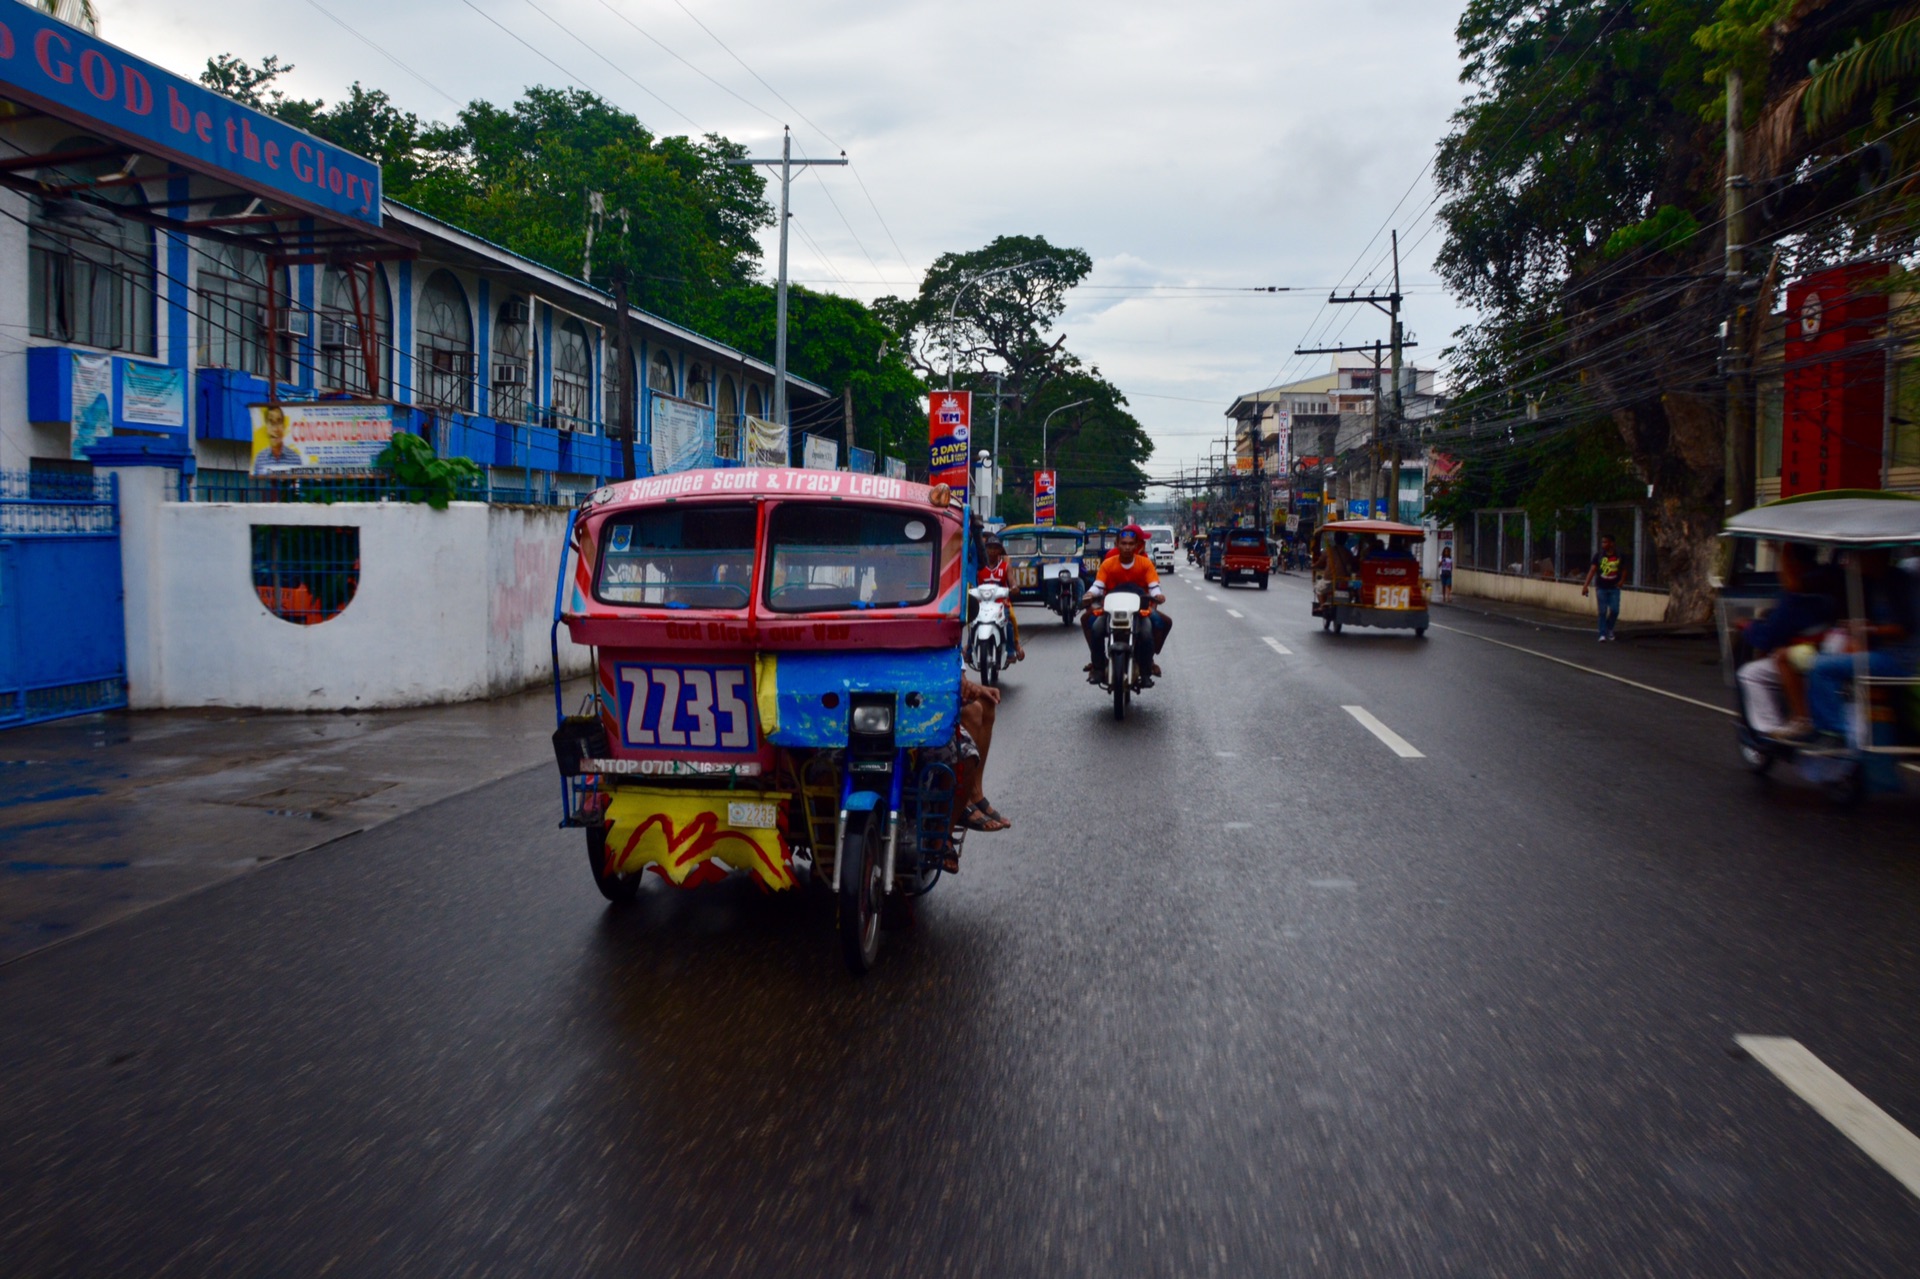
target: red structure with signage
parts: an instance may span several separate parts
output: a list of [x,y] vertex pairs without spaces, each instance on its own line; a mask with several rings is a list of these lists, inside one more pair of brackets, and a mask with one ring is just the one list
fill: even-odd
[[937,389],[930,396],[929,421],[930,443],[929,466],[929,484],[948,484],[958,504],[965,505],[968,498],[971,461],[970,425],[971,411],[971,392]]
[[1056,474],[1052,469],[1038,470],[1034,473],[1034,524],[1039,525],[1053,525],[1056,519]]
[[1841,488],[1875,489],[1881,486],[1885,424],[1886,356],[1879,343],[1888,317],[1887,263],[1849,264],[1810,275],[1789,285],[1785,351],[1781,496]]

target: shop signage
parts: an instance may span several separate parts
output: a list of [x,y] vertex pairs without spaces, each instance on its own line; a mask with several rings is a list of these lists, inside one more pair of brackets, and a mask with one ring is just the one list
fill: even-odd
[[17,97],[70,121],[155,145],[151,148],[204,168],[225,171],[255,188],[266,188],[321,210],[376,226],[381,224],[381,171],[377,164],[175,75],[47,15],[16,4],[0,20],[0,96]]
[[939,389],[931,394],[930,426],[929,484],[946,484],[952,490],[956,504],[965,506],[969,493],[971,392]]
[[808,434],[804,438],[803,467],[810,469],[819,469],[832,470],[838,469],[838,442],[826,438]]
[[366,472],[374,469],[375,458],[385,449],[393,434],[393,405],[379,402],[326,401],[317,403],[249,405],[252,424],[252,475],[293,478]]

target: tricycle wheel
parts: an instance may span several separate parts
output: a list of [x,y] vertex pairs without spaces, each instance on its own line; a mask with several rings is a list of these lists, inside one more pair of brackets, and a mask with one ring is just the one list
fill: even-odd
[[606,849],[607,827],[590,825],[587,829],[587,848],[591,870],[596,887],[609,902],[618,905],[629,904],[636,899],[642,875],[638,873],[623,875],[608,874],[606,870]]
[[1258,576],[1257,581],[1258,589],[1264,591],[1268,589],[1269,579],[1269,574],[1263,573]]
[[1342,632],[1342,623],[1337,617],[1331,620],[1331,629],[1333,634],[1338,635]]
[[1414,628],[1414,632],[1417,638],[1424,639],[1427,631],[1427,627],[1423,625]]
[[839,855],[839,926],[843,955],[850,971],[856,976],[866,975],[875,960],[879,946],[885,890],[879,816],[872,812],[847,813],[847,824]]

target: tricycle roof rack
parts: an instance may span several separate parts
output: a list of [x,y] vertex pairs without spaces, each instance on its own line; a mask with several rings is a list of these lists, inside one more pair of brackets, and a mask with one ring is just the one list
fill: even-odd
[[1839,490],[1784,499],[1730,517],[1722,536],[1771,539],[1819,545],[1850,547],[1888,547],[1920,544],[1920,497],[1874,490]]

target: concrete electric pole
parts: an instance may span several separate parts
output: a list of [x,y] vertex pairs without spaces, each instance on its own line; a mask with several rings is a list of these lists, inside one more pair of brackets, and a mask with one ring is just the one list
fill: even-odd
[[838,159],[802,159],[797,161],[792,158],[790,129],[783,127],[782,156],[776,159],[729,159],[726,164],[739,167],[760,165],[779,166],[781,189],[777,287],[776,292],[776,366],[773,413],[776,421],[783,426],[789,425],[787,398],[788,288],[788,256],[790,189],[793,168],[811,166],[844,166],[849,163],[843,151]]

